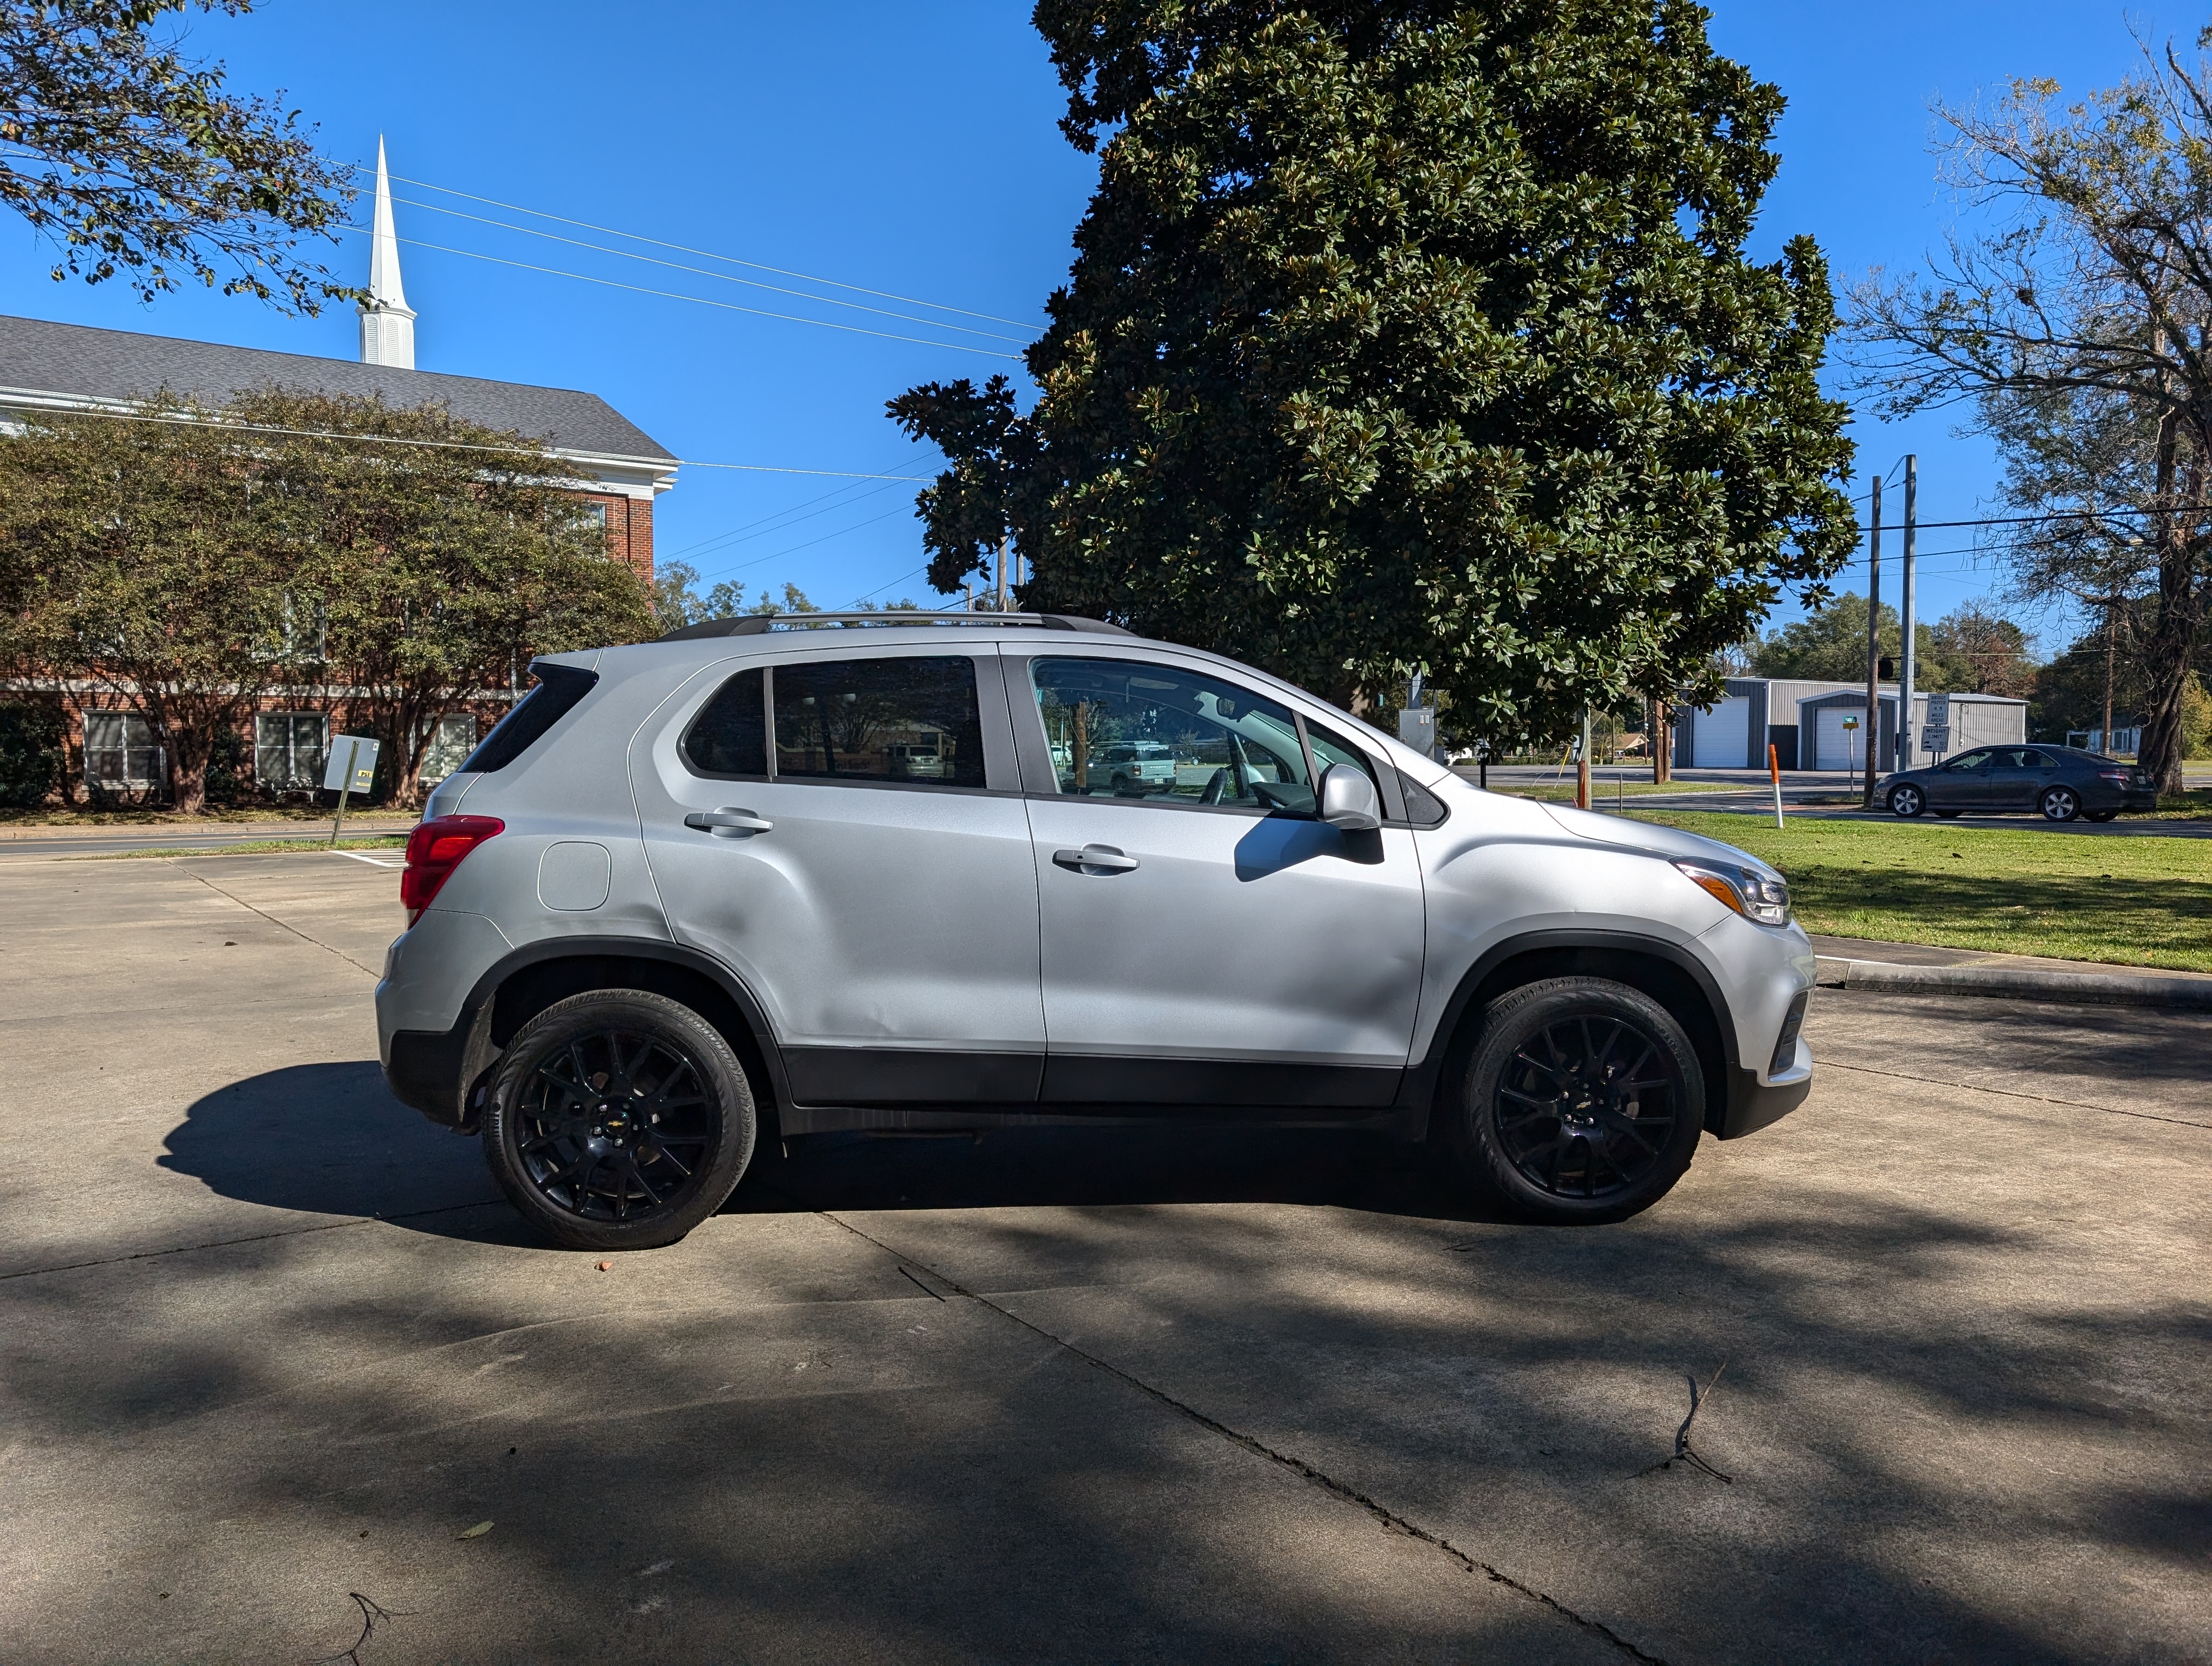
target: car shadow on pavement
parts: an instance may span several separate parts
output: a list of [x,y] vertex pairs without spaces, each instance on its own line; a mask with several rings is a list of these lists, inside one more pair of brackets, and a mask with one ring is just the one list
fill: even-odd
[[467,1230],[452,1214],[473,1205],[502,1201],[485,1168],[477,1143],[441,1129],[392,1097],[376,1061],[297,1065],[241,1079],[202,1097],[168,1136],[158,1166],[198,1179],[224,1197],[278,1208],[326,1215],[384,1218],[419,1230],[482,1238],[481,1226]]
[[[990,1207],[1221,1202],[1315,1203],[1389,1214],[1470,1221],[1495,1219],[1447,1178],[1434,1152],[1356,1131],[1214,1124],[1021,1128],[954,1136],[813,1135],[781,1142],[769,1128],[726,1213],[772,1213],[835,1208],[943,1209]],[[295,1066],[240,1080],[201,1097],[169,1135],[159,1166],[198,1178],[222,1196],[316,1215],[380,1218],[435,1236],[538,1242],[507,1209],[485,1168],[477,1140],[452,1134],[392,1098],[374,1061]]]
[[960,1208],[1260,1202],[1329,1206],[1380,1214],[1472,1222],[1502,1219],[1496,1209],[1454,1180],[1438,1151],[1357,1131],[1200,1122],[1183,1125],[1021,1128],[956,1135],[831,1134],[764,1140],[725,1213],[783,1213],[794,1210]]

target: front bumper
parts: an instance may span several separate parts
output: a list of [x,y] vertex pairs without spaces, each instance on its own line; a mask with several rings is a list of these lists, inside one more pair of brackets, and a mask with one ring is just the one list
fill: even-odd
[[1812,1082],[1812,1067],[1809,1053],[1800,1041],[1799,1060],[1802,1069],[1765,1083],[1755,1070],[1740,1067],[1733,1072],[1727,1102],[1717,1134],[1723,1140],[1737,1138],[1767,1127],[1796,1108],[1808,1096]]

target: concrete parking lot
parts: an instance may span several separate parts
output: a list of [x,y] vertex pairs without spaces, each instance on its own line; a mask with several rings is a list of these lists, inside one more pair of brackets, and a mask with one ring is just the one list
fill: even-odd
[[[378,1077],[368,989],[398,915],[388,869],[308,854],[0,866],[0,1657],[9,1661],[2212,1661],[2211,1016],[1820,992],[1809,1031],[1823,1069],[1809,1104],[1760,1136],[1705,1148],[1674,1195],[1629,1225],[1583,1231],[1522,1227],[1469,1210],[1413,1156],[1327,1133],[1042,1131],[956,1140],[823,1140],[768,1153],[727,1211],[673,1250],[611,1259],[541,1248],[495,1197],[476,1148],[392,1103]],[[1718,1378],[1690,1437],[1711,1472],[1668,1459],[1697,1382]]]

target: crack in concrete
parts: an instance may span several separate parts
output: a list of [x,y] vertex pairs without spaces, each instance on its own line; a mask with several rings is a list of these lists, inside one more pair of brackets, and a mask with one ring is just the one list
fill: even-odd
[[1949,1081],[1899,1072],[1833,1061],[1818,1061],[1815,1067],[1879,1075],[1928,1085],[2020,1098],[2034,1102],[2201,1128],[2212,1128],[2212,1125],[2182,1117],[2166,1116],[1960,1081]]
[[488,1207],[505,1201],[495,1197],[472,1202],[422,1210],[364,1216],[234,1237],[134,1252],[71,1262],[0,1273],[0,1282],[63,1272],[191,1253],[214,1249],[346,1229],[386,1222],[399,1222]]
[[[244,900],[189,869],[179,868],[180,872],[222,896],[306,942],[328,952],[374,978],[381,976],[377,970],[366,966],[342,951],[310,935],[275,915]],[[179,866],[174,858],[159,858],[172,867]]]
[[[1213,1434],[1295,1474],[1310,1484],[1367,1512],[1389,1530],[1432,1547],[1468,1573],[1480,1576],[1544,1607],[1644,1666],[1666,1666],[1664,1660],[1646,1652],[1600,1621],[1582,1615],[1550,1596],[1466,1553],[1447,1540],[1296,1456],[1279,1450],[1224,1423],[957,1282],[926,1261],[901,1254],[887,1243],[830,1211],[813,1210],[818,1216],[850,1232],[899,1262],[919,1265],[955,1294],[980,1305],[1042,1339]],[[793,1197],[792,1201],[807,1207],[805,1199]]]

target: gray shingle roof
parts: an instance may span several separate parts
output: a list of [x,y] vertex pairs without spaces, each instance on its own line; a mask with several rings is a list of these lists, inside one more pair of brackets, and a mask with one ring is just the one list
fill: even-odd
[[85,398],[131,398],[165,389],[215,404],[246,390],[276,385],[297,390],[368,396],[380,394],[387,403],[403,407],[441,401],[459,417],[531,436],[573,451],[675,462],[672,455],[592,393],[69,325],[0,314],[0,387]]

